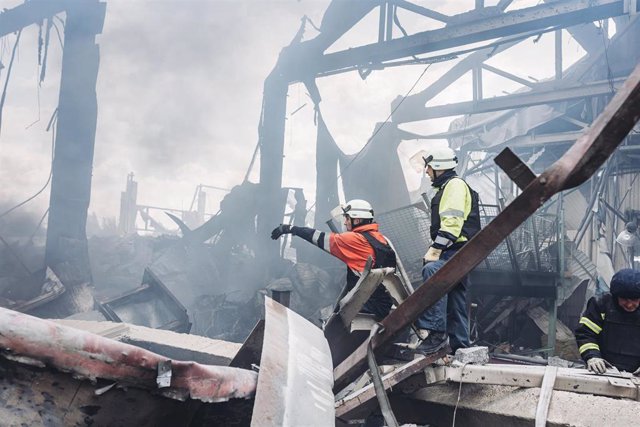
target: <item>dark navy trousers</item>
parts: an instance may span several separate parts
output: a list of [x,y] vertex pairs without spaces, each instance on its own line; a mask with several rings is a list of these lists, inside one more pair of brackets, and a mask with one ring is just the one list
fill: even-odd
[[[433,305],[422,313],[415,323],[416,327],[438,332],[447,332],[450,340],[450,345],[454,353],[459,348],[465,348],[470,346],[466,293],[469,282],[467,276],[462,281],[457,284],[452,290]],[[449,259],[457,252],[450,250],[442,253],[440,260],[428,263],[422,268],[422,276],[425,281],[436,273],[445,263]]]

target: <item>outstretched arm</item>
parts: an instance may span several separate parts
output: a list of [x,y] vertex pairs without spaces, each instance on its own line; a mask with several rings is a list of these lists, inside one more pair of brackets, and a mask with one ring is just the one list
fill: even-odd
[[330,253],[330,247],[329,243],[330,233],[326,233],[312,228],[306,227],[290,226],[285,224],[281,224],[272,231],[271,238],[275,240],[282,236],[284,234],[293,234],[309,242]]

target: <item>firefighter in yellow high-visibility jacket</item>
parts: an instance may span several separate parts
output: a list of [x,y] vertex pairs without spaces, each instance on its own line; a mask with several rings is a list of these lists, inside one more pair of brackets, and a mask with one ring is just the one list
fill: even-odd
[[[431,179],[432,185],[437,191],[431,202],[431,223],[430,232],[432,243],[423,259],[424,264],[422,275],[425,281],[437,271],[469,240],[480,230],[479,199],[478,194],[461,178],[454,172],[458,162],[454,151],[447,147],[431,150],[428,156],[424,157],[426,171]],[[415,323],[421,343],[415,348],[415,353],[430,354],[450,345],[453,352],[460,348],[470,346],[466,296],[468,278],[464,278],[451,291],[423,313]]]

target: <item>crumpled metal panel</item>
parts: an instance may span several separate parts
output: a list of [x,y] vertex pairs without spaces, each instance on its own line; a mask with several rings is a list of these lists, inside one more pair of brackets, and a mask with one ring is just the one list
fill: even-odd
[[[169,359],[144,349],[112,340],[83,331],[63,326],[47,320],[37,318],[10,310],[0,308],[0,354],[8,359],[37,366],[49,366],[78,377],[94,380],[98,378],[113,380],[124,385],[129,385],[151,390],[159,389],[156,382],[159,364],[167,363]],[[204,365],[193,362],[171,361],[171,376],[170,387],[160,389],[163,395],[180,400],[188,398],[196,399],[206,402],[220,402],[235,398],[249,398],[253,396],[257,385],[257,374],[251,371],[235,368]]]
[[325,426],[334,425],[335,419],[332,360],[328,344],[321,330],[299,315],[267,297],[265,301],[265,339],[262,352],[260,370],[251,426],[255,427],[268,426],[296,426],[310,425]]
[[146,268],[142,280],[142,285],[138,288],[106,301],[98,303],[101,312],[108,320],[134,324],[153,328],[170,330],[182,333],[189,333],[191,326],[186,309],[150,268]]

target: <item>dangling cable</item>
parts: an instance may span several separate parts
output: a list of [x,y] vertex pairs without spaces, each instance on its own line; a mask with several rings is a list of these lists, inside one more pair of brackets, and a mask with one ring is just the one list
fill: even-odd
[[17,49],[22,31],[22,28],[17,34],[16,39],[14,44],[10,61],[5,80],[3,91],[0,100],[0,131],[1,133],[2,117],[3,109],[6,97],[8,84],[10,77]]
[[[395,112],[412,92],[425,74],[432,64],[428,64],[414,83],[411,87],[407,92],[393,109],[382,124],[377,128],[373,134],[365,144],[362,149],[358,151],[348,164],[342,169],[341,173],[337,176],[336,180],[338,180],[342,177],[344,173],[358,157],[365,149],[375,138],[380,131],[390,120],[392,116]],[[307,210],[308,212],[315,207],[316,203],[315,201]]]
[[0,214],[0,218],[1,218],[29,202],[35,198],[45,190],[51,181],[52,177],[53,162],[54,158],[55,148],[55,119],[57,115],[57,108],[54,112],[47,128],[47,131],[53,127],[52,131],[51,154],[51,165],[49,174],[47,180],[43,186],[33,195],[9,209]]
[[48,50],[50,41],[50,37],[51,29],[53,25],[53,21],[51,18],[47,20],[47,24],[44,41],[44,52],[42,60],[41,70],[39,80],[40,85],[44,81],[46,72],[47,61],[48,57]]

